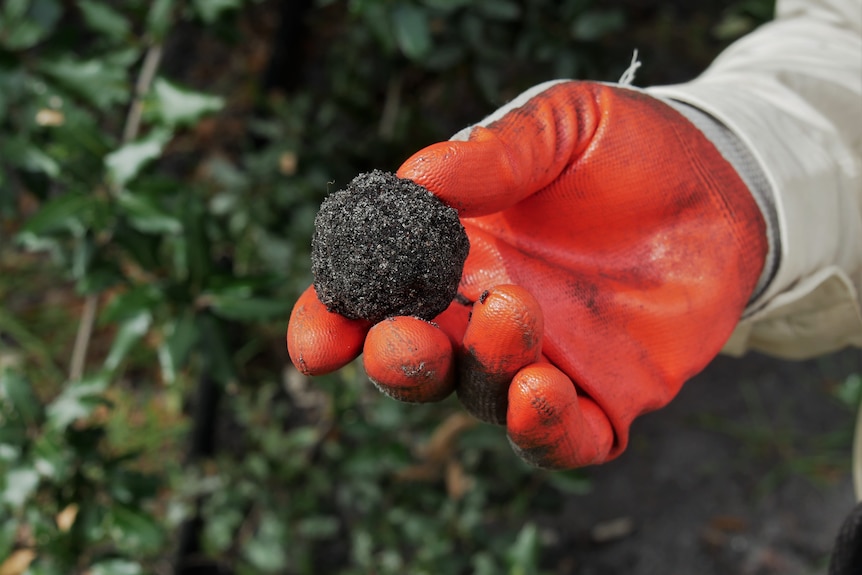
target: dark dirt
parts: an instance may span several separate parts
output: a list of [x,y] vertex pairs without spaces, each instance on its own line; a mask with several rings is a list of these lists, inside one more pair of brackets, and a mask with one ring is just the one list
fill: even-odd
[[557,515],[537,518],[549,543],[543,563],[551,573],[584,575],[809,575],[826,573],[828,558],[842,522],[853,509],[854,501],[850,475],[850,448],[854,414],[831,394],[848,375],[862,371],[862,350],[850,350],[813,361],[787,362],[753,354],[741,359],[719,357],[704,372],[685,385],[677,399],[664,409],[644,416],[634,424],[629,450],[612,463],[587,470],[594,486],[592,493],[571,497]]
[[415,316],[429,321],[446,309],[455,296],[469,248],[469,241],[454,209],[445,205],[424,187],[390,173],[375,170],[358,176],[345,188],[326,197],[316,218],[311,255],[315,289],[320,300],[330,310],[351,318],[361,318],[376,322],[390,316]]

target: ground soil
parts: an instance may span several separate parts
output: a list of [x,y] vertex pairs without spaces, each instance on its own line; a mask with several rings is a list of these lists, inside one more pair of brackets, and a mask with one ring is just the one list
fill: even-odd
[[[829,553],[840,525],[854,504],[850,472],[850,441],[854,414],[834,398],[834,388],[850,374],[862,372],[862,351],[845,351],[816,361],[786,362],[754,354],[741,359],[718,358],[701,374],[688,383],[675,401],[663,410],[644,416],[633,425],[630,449],[616,461],[587,471],[595,486],[590,494],[571,497],[559,515],[541,518],[546,539],[555,543],[545,563],[551,572],[584,575],[809,575],[826,572]],[[601,529],[615,526],[619,529],[602,543],[595,540]]]

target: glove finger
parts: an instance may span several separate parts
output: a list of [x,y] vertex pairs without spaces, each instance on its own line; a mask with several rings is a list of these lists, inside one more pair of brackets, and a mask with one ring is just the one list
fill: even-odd
[[614,442],[614,432],[609,420],[597,404],[587,397],[578,397],[574,383],[566,374],[550,363],[536,363],[522,369],[514,376],[508,395],[507,430],[509,439],[514,451],[524,460],[538,467],[550,469],[568,469],[602,462],[606,460]]
[[359,355],[367,332],[371,324],[364,320],[352,320],[328,310],[319,300],[312,285],[308,287],[295,304],[290,317],[286,338],[289,355],[294,365],[305,375],[320,375],[332,372],[344,366]]
[[427,402],[438,401],[448,396],[454,390],[454,360],[452,346],[449,338],[439,327],[418,318],[406,316],[398,316],[386,319],[371,328],[366,338],[363,353],[363,361],[367,375],[377,388],[394,399],[406,402]]
[[490,423],[505,424],[506,418],[508,388],[514,375],[523,367],[536,361],[540,358],[543,329],[543,317],[538,303],[528,291],[517,285],[503,285],[491,289],[484,293],[474,305],[470,322],[464,335],[459,372],[460,376],[457,391],[460,400],[468,411],[478,418]]
[[450,141],[433,144],[416,153],[399,168],[397,175],[414,181],[430,190],[446,204],[456,209],[461,217],[473,217],[497,212],[516,203],[534,191],[519,185],[519,178],[512,159],[508,156],[506,144],[492,131],[478,126],[472,132],[469,141]]
[[398,169],[397,176],[415,181],[429,189],[443,201],[457,210],[462,217],[474,217],[494,213],[510,207],[553,182],[587,145],[601,117],[588,89],[578,89],[586,84],[565,82],[529,91],[495,114],[493,120],[485,126],[474,126],[465,141],[455,140],[434,144],[414,154]]

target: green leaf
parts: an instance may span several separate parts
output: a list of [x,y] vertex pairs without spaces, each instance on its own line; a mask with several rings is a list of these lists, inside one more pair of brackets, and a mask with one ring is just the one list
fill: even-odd
[[144,570],[140,563],[122,559],[110,559],[96,563],[87,571],[89,575],[144,575]]
[[439,72],[444,72],[449,70],[465,58],[466,51],[465,46],[458,44],[449,44],[437,47],[430,53],[423,63],[426,68]]
[[156,302],[160,301],[163,295],[158,286],[149,284],[135,286],[113,297],[101,311],[99,319],[101,324],[115,323],[127,320],[152,309]]
[[480,552],[473,555],[472,559],[473,575],[496,575],[500,573],[501,569],[492,554],[487,552]]
[[59,231],[67,231],[75,235],[83,235],[87,227],[87,217],[93,207],[100,201],[93,196],[72,193],[68,193],[53,198],[41,206],[34,216],[28,220],[19,236],[19,240],[26,243],[27,235],[42,236]]
[[579,470],[567,471],[549,473],[546,478],[550,484],[561,492],[568,494],[583,495],[589,493],[592,489],[592,485],[589,479],[584,476]]
[[165,36],[172,23],[175,3],[175,0],[153,0],[150,5],[150,9],[147,15],[147,31],[158,41],[162,40]]
[[162,530],[156,521],[141,510],[123,506],[114,506],[111,510],[108,531],[113,541],[122,549],[128,552],[136,554],[152,553],[160,548],[164,538]]
[[61,16],[61,8],[58,0],[4,0],[0,14],[0,44],[10,51],[29,49],[49,36],[55,28]]
[[256,569],[262,572],[279,572],[287,566],[287,557],[285,553],[285,531],[284,526],[273,513],[266,513],[262,519],[256,534],[245,546],[243,551],[246,558]]
[[475,0],[423,0],[423,4],[427,7],[447,12],[451,12],[469,5]]
[[625,18],[623,12],[618,9],[613,9],[609,10],[602,10],[590,11],[583,14],[571,25],[571,35],[574,39],[586,42],[595,41],[600,39],[623,28],[625,24]]
[[313,539],[324,539],[332,537],[337,534],[339,527],[339,521],[337,517],[325,515],[306,517],[296,523],[297,532],[304,538]]
[[107,387],[108,379],[104,373],[75,382],[69,383],[60,394],[47,407],[48,422],[53,429],[63,429],[76,420],[89,416],[96,406],[103,403],[102,395]]
[[[105,256],[104,252],[108,248],[102,247],[94,251],[93,258],[86,265],[86,269],[82,271],[75,284],[75,290],[84,295],[94,295],[121,284],[127,279],[124,272],[118,266],[116,260]],[[92,241],[91,237],[86,240]]]
[[32,451],[33,465],[41,476],[49,478],[56,483],[68,480],[72,470],[75,453],[69,449],[62,436],[62,432],[55,429],[44,433],[37,438],[33,445]]
[[507,558],[510,566],[509,575],[538,575],[538,559],[540,547],[537,528],[531,523],[527,523],[520,531],[514,544],[509,550],[507,554]]
[[0,500],[19,510],[24,504],[33,492],[37,489],[40,479],[38,472],[34,469],[30,467],[20,467],[8,471],[5,475],[5,486],[0,496]]
[[158,475],[151,475],[129,469],[128,464],[134,464],[138,459],[139,453],[131,452],[104,462],[105,467],[110,471],[107,480],[107,489],[114,501],[129,504],[142,501],[156,496],[163,483],[163,478]]
[[139,232],[157,234],[176,234],[182,232],[182,224],[181,220],[158,204],[156,200],[149,196],[124,190],[117,194],[118,205],[128,218],[131,226]]
[[19,526],[17,521],[13,520],[7,520],[0,527],[0,557],[8,557],[14,547],[17,538],[17,534]]
[[175,380],[177,370],[181,369],[185,364],[191,351],[196,344],[200,336],[194,314],[188,311],[177,320],[166,326],[166,336],[163,343],[159,349],[159,356],[165,381],[171,382]]
[[251,297],[238,297],[231,294],[219,295],[206,293],[203,297],[215,314],[223,318],[243,321],[252,320],[270,320],[284,317],[290,310],[293,303],[288,301]]
[[[394,53],[397,49],[394,27],[389,12],[388,6],[378,2],[365,3],[355,2],[350,2],[349,5],[352,13],[359,15],[362,19],[361,26],[366,27],[381,45],[384,53],[388,55]],[[264,132],[268,131],[265,127],[258,124],[258,129]],[[357,9],[354,7],[361,4],[363,8]],[[279,128],[270,127],[271,132]]]
[[63,371],[55,364],[51,348],[39,337],[30,330],[23,319],[19,319],[12,315],[10,311],[0,307],[0,331],[11,337],[19,347],[38,361],[43,372],[50,377],[60,381],[64,378]]
[[237,508],[228,508],[218,513],[208,516],[205,524],[204,537],[207,543],[207,547],[220,552],[226,551],[235,541],[237,529],[241,524],[244,516]]
[[185,202],[182,211],[183,230],[182,241],[178,241],[175,245],[175,259],[177,270],[177,274],[180,278],[188,280],[192,287],[200,289],[209,276],[211,263],[210,252],[211,243],[207,235],[206,225],[207,215],[204,207],[197,197]]
[[282,444],[286,453],[300,453],[316,445],[320,438],[320,430],[313,427],[300,427],[281,435],[279,440]]
[[236,379],[236,371],[234,367],[232,351],[228,344],[225,326],[221,321],[207,313],[201,313],[196,315],[197,324],[200,335],[200,349],[204,354],[204,360],[208,373],[221,384],[225,385]]
[[253,276],[249,275],[238,277],[234,275],[218,275],[210,278],[209,284],[207,292],[212,295],[227,296],[238,298],[247,298],[253,296],[256,290],[271,288],[278,284],[276,279],[272,276],[263,275],[259,276]]
[[418,61],[425,57],[430,51],[432,46],[430,30],[426,11],[416,6],[408,4],[399,4],[392,13],[392,19],[396,40],[403,53],[411,60]]
[[87,25],[95,31],[105,35],[113,40],[118,41],[123,39],[128,36],[131,28],[129,22],[126,17],[106,3],[92,0],[78,0],[77,4],[82,14]]
[[149,162],[159,157],[171,136],[170,132],[166,130],[155,130],[144,138],[127,144],[107,155],[104,160],[105,165],[110,180],[118,186],[122,187],[135,178],[144,166]]
[[192,5],[195,12],[205,23],[210,24],[214,23],[224,11],[240,8],[243,0],[193,0]]
[[506,21],[517,20],[521,15],[521,9],[518,3],[510,0],[483,0],[477,4],[478,12],[487,18]]
[[143,309],[138,313],[128,318],[120,325],[108,355],[104,362],[104,368],[109,371],[113,371],[117,369],[122,361],[132,348],[148,331],[150,327],[152,319],[152,315],[148,309]]
[[130,226],[116,226],[114,230],[114,234],[112,238],[111,247],[120,250],[133,262],[143,269],[157,270],[164,265],[160,251],[163,237],[139,232]]
[[163,123],[172,128],[177,126],[192,125],[205,115],[220,110],[224,105],[224,99],[220,97],[196,92],[182,88],[160,77],[155,83],[153,90],[153,96],[157,109],[157,113]]
[[859,408],[860,402],[862,402],[862,375],[858,374],[850,374],[842,384],[838,386],[834,393],[839,401],[846,406],[855,411]]
[[56,178],[60,172],[60,166],[57,161],[41,149],[31,144],[26,138],[18,136],[12,136],[5,139],[0,145],[0,154],[9,164],[34,173],[42,173],[52,178]]
[[95,246],[92,238],[86,235],[76,236],[73,244],[70,271],[73,278],[77,280],[87,279],[94,259],[95,251]]
[[0,372],[0,401],[5,401],[9,403],[25,424],[30,425],[38,423],[42,417],[42,407],[41,403],[33,391],[32,386],[19,374],[7,369]]
[[129,95],[129,81],[126,66],[135,54],[131,53],[119,53],[114,55],[88,60],[80,60],[66,55],[53,60],[43,60],[38,67],[41,72],[61,84],[70,91],[102,110],[127,100]]
[[[2,428],[0,428],[0,462],[8,464],[18,461],[22,455],[21,449],[16,446],[9,444],[11,427],[10,422],[7,420]],[[23,444],[27,442],[26,431],[18,436],[19,441],[12,441],[17,444]]]

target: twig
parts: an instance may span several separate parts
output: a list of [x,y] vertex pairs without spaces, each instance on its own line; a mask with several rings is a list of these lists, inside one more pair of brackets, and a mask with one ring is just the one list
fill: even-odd
[[136,83],[134,96],[127,116],[122,137],[122,143],[127,144],[136,138],[139,131],[145,97],[149,90],[159,66],[163,48],[161,43],[155,43],[147,51]]
[[[133,141],[138,135],[140,128],[144,102],[145,97],[149,91],[160,63],[163,49],[162,43],[158,42],[151,45],[147,50],[136,83],[134,92],[123,130],[121,145],[125,145]],[[82,314],[76,335],[69,371],[70,380],[80,379],[83,374],[88,349],[97,312],[99,299],[98,294],[89,294],[85,300]],[[119,190],[114,185],[110,189],[111,196],[115,196]]]
[[98,304],[98,294],[91,294],[85,300],[84,305],[75,340],[69,371],[69,377],[72,381],[80,379],[83,373],[86,354],[94,323]]

